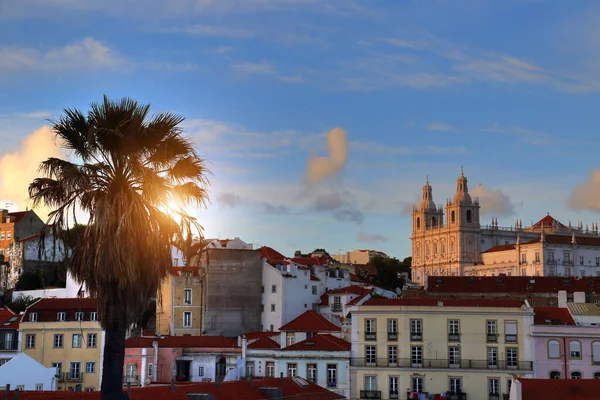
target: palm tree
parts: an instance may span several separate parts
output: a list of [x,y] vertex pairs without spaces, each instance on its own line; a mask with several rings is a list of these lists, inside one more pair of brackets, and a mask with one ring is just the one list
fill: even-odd
[[[171,113],[148,114],[151,108],[126,97],[116,102],[104,96],[103,102],[91,104],[87,115],[76,109],[66,109],[60,119],[52,122],[52,129],[61,145],[72,153],[70,161],[51,157],[40,164],[40,171],[44,176],[36,179],[29,185],[29,194],[34,206],[42,203],[54,210],[49,215],[48,224],[53,224],[55,237],[61,237],[77,224],[77,216],[83,212],[89,216],[84,232],[75,242],[69,267],[75,278],[85,283],[91,295],[97,297],[101,324],[106,334],[103,366],[102,399],[126,399],[122,385],[126,330],[138,320],[172,265],[171,245],[187,241],[194,234],[201,234],[201,226],[184,210],[183,205],[192,204],[201,205],[207,201],[207,169],[188,139],[182,136],[181,124],[185,118]],[[173,212],[174,201],[181,205]]]

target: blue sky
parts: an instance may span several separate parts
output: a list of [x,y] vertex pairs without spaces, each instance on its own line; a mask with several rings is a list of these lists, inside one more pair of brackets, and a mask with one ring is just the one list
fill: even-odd
[[[0,0],[0,137],[0,200],[25,207],[26,183],[34,178],[36,163],[56,152],[40,127],[66,107],[86,107],[106,94],[112,97],[129,96],[152,104],[154,110],[170,110],[186,115],[186,130],[212,169],[211,204],[197,214],[209,237],[240,237],[249,242],[271,246],[287,254],[323,246],[333,253],[371,247],[401,258],[410,255],[410,204],[418,201],[427,174],[438,204],[453,195],[461,165],[482,202],[484,225],[494,217],[507,227],[520,217],[525,225],[549,212],[562,221],[598,222],[600,175],[594,172],[599,163],[600,21],[600,3],[592,1],[512,0],[367,0],[106,0],[100,3],[86,0]],[[347,143],[335,147],[340,162],[313,183],[306,181],[308,160],[328,156],[327,133],[338,126],[347,132]]]

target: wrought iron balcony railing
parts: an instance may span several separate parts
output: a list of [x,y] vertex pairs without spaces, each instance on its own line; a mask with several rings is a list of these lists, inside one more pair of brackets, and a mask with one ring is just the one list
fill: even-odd
[[396,358],[391,360],[387,358],[351,358],[350,363],[351,367],[382,368],[396,368],[419,369],[450,369],[505,370],[532,371],[534,364],[530,361],[514,361],[498,360],[494,361],[484,360],[462,359],[459,360],[455,359],[451,360],[447,359],[424,359]]
[[361,390],[360,393],[360,399],[381,399],[381,391],[375,390]]

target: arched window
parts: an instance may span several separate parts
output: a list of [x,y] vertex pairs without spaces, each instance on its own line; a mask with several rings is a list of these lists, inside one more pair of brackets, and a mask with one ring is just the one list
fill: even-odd
[[444,241],[442,241],[441,244],[441,253],[442,255],[446,253],[445,252],[446,245]]
[[417,217],[416,224],[418,230],[420,227],[420,217]]
[[560,358],[560,345],[559,341],[555,340],[549,340],[548,343],[548,358],[550,358],[555,359]]
[[579,341],[573,340],[569,342],[569,349],[570,359],[581,359],[581,344]]
[[435,217],[432,217],[431,220],[431,226],[437,226],[437,221]]
[[594,379],[600,379],[600,372],[595,372],[594,375]]
[[452,211],[451,214],[451,222],[454,223],[455,221],[455,211]]
[[571,371],[571,379],[582,379],[582,373],[577,371],[573,371],[572,373]]
[[467,210],[466,215],[466,221],[469,223],[473,222],[472,221],[472,212],[471,210]]
[[417,259],[418,258],[420,257],[420,246],[417,245],[415,249]]
[[436,255],[437,255],[438,247],[438,246],[437,242],[434,242],[433,247],[433,254]]
[[559,371],[551,371],[549,375],[549,378],[552,379],[560,379],[560,375],[561,375]]

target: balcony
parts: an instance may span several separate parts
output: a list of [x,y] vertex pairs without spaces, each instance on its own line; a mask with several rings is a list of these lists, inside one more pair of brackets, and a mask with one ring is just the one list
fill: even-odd
[[546,264],[552,265],[556,265],[557,263],[558,262],[554,259],[547,259]]
[[365,340],[369,341],[373,341],[377,340],[377,337],[376,332],[365,332]]
[[336,388],[337,386],[337,381],[334,379],[328,379],[327,383],[327,387],[330,388]]
[[394,341],[398,339],[398,337],[397,332],[388,332],[388,341]]
[[71,372],[63,372],[56,375],[57,377],[58,382],[81,382],[83,379],[83,375],[81,372],[77,373]]
[[460,333],[449,333],[448,336],[448,341],[451,342],[460,342]]
[[459,360],[437,359],[423,359],[414,361],[408,357],[404,359],[400,358],[394,359],[395,363],[391,364],[389,359],[385,358],[372,359],[360,358],[351,358],[350,363],[351,367],[384,368],[426,369],[450,369],[454,370],[458,369],[477,370],[509,370],[532,371],[533,365],[531,361],[520,361],[507,363],[505,360],[499,360],[492,364],[486,360],[481,360],[463,359]]
[[340,305],[334,305],[332,306],[331,307],[331,311],[334,312],[342,312],[342,306]]
[[0,340],[0,351],[16,351],[19,349],[18,342],[17,340],[9,340],[11,341]]
[[506,334],[505,337],[505,343],[517,343],[517,335],[510,334]]
[[411,332],[411,341],[422,341],[422,338],[423,336],[421,332]]
[[381,391],[375,390],[361,390],[360,393],[360,399],[381,399]]
[[498,393],[490,393],[488,399],[489,400],[500,400],[500,394]]
[[389,395],[389,399],[395,400],[393,399],[399,399],[399,393],[397,392],[390,392]]
[[125,375],[123,378],[123,384],[125,385],[130,384],[130,386],[139,386],[140,384],[140,376],[138,375]]
[[496,334],[487,334],[487,342],[490,343],[497,343],[498,339],[498,335]]

